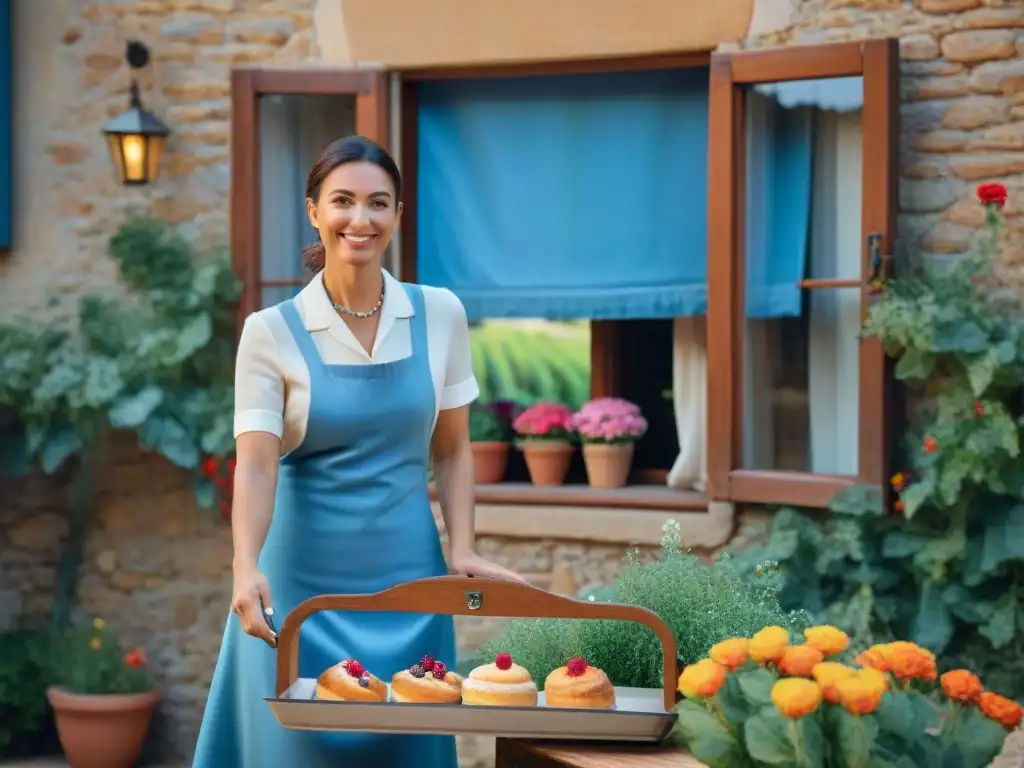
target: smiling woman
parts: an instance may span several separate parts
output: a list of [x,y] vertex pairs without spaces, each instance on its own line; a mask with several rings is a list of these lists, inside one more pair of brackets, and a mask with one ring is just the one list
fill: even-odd
[[[235,392],[236,481],[232,512],[234,593],[193,764],[198,768],[242,768],[258,762],[296,764],[315,768],[343,764],[359,768],[455,768],[456,755],[453,737],[282,732],[262,699],[274,695],[276,635],[268,616],[288,613],[304,600],[325,593],[375,593],[407,581],[446,574],[449,566],[460,573],[514,579],[518,576],[479,557],[474,551],[473,468],[468,429],[468,406],[479,394],[472,370],[467,317],[459,300],[449,290],[399,283],[381,267],[381,257],[400,222],[402,181],[393,159],[376,143],[359,136],[333,141],[314,164],[306,184],[306,213],[320,241],[303,254],[317,275],[297,296],[248,316],[239,341]],[[324,612],[303,623],[300,673],[313,678],[345,661],[385,680],[427,655],[455,664],[455,643],[452,617],[381,614],[371,617]],[[450,562],[445,562],[427,488],[427,462],[432,455],[437,494],[450,544]]]

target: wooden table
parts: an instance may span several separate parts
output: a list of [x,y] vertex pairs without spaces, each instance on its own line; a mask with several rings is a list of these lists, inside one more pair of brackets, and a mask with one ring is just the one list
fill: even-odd
[[542,740],[531,741],[499,738],[497,744],[495,768],[707,768],[688,753],[677,748],[653,745],[596,744],[592,742],[561,742]]

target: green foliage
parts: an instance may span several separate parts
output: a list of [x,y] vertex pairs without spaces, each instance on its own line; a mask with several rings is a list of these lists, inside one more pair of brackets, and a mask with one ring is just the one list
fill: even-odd
[[[670,628],[676,639],[679,665],[691,663],[704,656],[712,645],[727,637],[752,634],[765,626],[777,624],[801,631],[808,623],[804,612],[786,612],[778,607],[775,583],[770,573],[743,579],[728,556],[711,563],[680,549],[678,524],[671,522],[666,525],[659,560],[642,564],[629,552],[624,568],[611,586],[592,591],[586,598],[594,601],[623,603],[653,610]],[[581,656],[606,672],[614,685],[659,688],[663,686],[663,657],[660,642],[651,630],[638,623],[604,620],[536,619],[512,621],[500,639],[485,646],[484,656],[492,658],[498,652],[507,651],[539,681],[574,656]]]
[[[234,322],[232,307],[241,287],[224,252],[197,259],[184,239],[163,221],[140,217],[128,222],[110,241],[109,254],[118,266],[128,295],[88,295],[81,299],[76,317],[70,323],[48,325],[35,318],[16,316],[0,319],[0,411],[14,438],[6,443],[0,473],[23,474],[36,465],[49,475],[93,445],[105,428],[134,431],[144,449],[155,451],[185,470],[197,470],[203,454],[226,455],[232,448],[232,429]],[[202,504],[209,507],[214,497],[212,485],[196,471],[197,493]]]
[[477,401],[470,408],[469,420],[470,440],[476,442],[508,442],[511,437],[511,428],[507,418],[504,418],[496,404]]
[[115,634],[108,629],[102,620],[95,618],[90,626],[72,628],[63,633],[55,643],[53,678],[55,683],[75,693],[84,694],[124,694],[145,692],[151,690],[152,682],[145,664],[145,655],[138,649],[126,652],[120,645]]
[[40,742],[53,735],[45,691],[50,682],[48,634],[43,630],[17,629],[0,633],[0,754],[11,757],[36,753],[50,745]]
[[800,606],[851,632],[862,644],[903,636],[933,650],[944,668],[966,667],[978,672],[992,689],[1024,700],[1024,678],[1018,668],[1024,653],[1024,464],[1020,457],[1020,429],[1024,419],[1024,314],[1018,304],[998,301],[986,286],[1001,220],[995,207],[988,207],[989,235],[979,252],[944,270],[930,269],[916,277],[888,282],[881,301],[872,307],[865,332],[879,338],[889,354],[897,358],[896,376],[921,388],[922,412],[907,441],[906,468],[892,478],[902,515],[883,513],[878,499],[857,488],[834,501],[831,516],[820,518],[785,509],[775,516],[768,546],[745,554],[749,566],[770,558],[782,566],[782,606]]
[[487,321],[471,329],[470,337],[474,371],[481,390],[480,401],[511,401],[525,405],[546,401],[564,403],[575,410],[590,397],[590,360],[589,337],[572,324],[536,326],[526,323],[516,324],[500,321]]

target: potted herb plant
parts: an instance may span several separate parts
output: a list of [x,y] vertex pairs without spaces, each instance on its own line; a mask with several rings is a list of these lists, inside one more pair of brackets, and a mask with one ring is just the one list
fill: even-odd
[[474,461],[475,481],[479,484],[491,484],[500,482],[504,476],[508,464],[511,430],[511,412],[514,404],[504,401],[490,402],[471,406],[469,424],[471,445]]
[[637,405],[621,398],[597,398],[587,402],[572,417],[572,426],[579,436],[590,486],[601,488],[617,488],[625,485],[632,463],[635,442],[646,433],[648,425]]
[[517,447],[523,452],[532,483],[538,486],[557,486],[563,483],[575,449],[573,441],[572,412],[566,405],[550,402],[540,402],[528,407],[514,419],[512,426],[517,438]]
[[53,709],[60,742],[69,764],[78,768],[131,768],[137,761],[150,726],[152,715],[159,698],[147,669],[145,652],[140,648],[124,651],[102,619],[96,617],[87,628],[73,628],[61,637],[54,649],[54,684],[47,689],[47,697]]

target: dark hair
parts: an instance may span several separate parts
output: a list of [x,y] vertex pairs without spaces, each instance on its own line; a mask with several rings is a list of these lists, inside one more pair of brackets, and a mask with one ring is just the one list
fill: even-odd
[[[325,148],[308,174],[306,186],[306,197],[315,201],[319,199],[322,182],[338,166],[352,162],[370,162],[382,168],[392,180],[395,188],[396,200],[401,200],[402,184],[400,171],[393,158],[380,145],[365,137],[355,135],[336,140]],[[303,253],[304,264],[311,272],[316,273],[323,269],[325,264],[325,249],[321,238],[315,243],[304,248]]]

